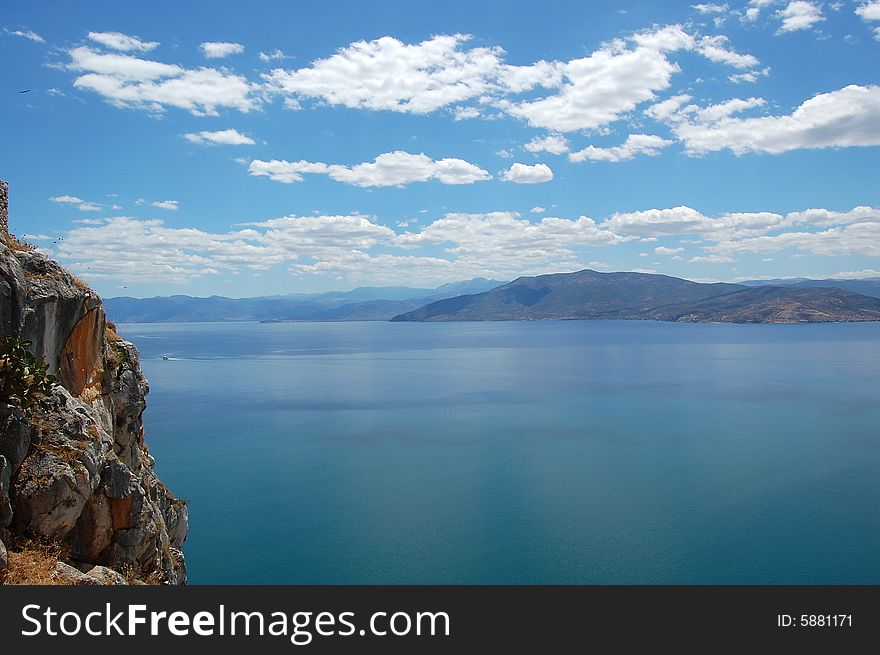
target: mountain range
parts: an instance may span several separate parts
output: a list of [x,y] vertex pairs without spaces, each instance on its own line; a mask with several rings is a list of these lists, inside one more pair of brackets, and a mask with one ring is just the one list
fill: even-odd
[[486,291],[504,283],[500,281],[481,278],[446,284],[433,289],[396,286],[388,287],[362,287],[349,291],[245,298],[237,299],[219,296],[195,297],[184,295],[146,298],[116,297],[104,300],[109,319],[118,322],[139,322],[144,323],[167,322],[280,321],[305,321],[388,320],[398,314],[412,310],[440,299]]
[[586,270],[578,272],[519,278],[509,283],[480,278],[443,285],[433,289],[398,286],[362,287],[349,291],[233,299],[219,296],[203,298],[182,295],[139,299],[127,297],[108,298],[105,302],[109,317],[116,322],[331,321],[456,321],[570,319],[631,319],[688,322],[779,322],[880,321],[880,279],[828,280],[801,279],[751,280],[739,283],[700,283],[663,275],[630,272],[604,273]]
[[573,320],[615,319],[690,322],[781,323],[854,321],[880,321],[880,299],[833,286],[813,286],[804,284],[748,286],[744,284],[700,283],[663,275],[629,272],[609,273],[584,270],[580,272],[520,278],[485,292],[443,299],[394,317],[393,321]]

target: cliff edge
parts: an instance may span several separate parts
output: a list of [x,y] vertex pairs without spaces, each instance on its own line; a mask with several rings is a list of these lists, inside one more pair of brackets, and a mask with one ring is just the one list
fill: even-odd
[[134,345],[117,336],[106,320],[100,296],[53,261],[0,233],[0,338],[17,332],[32,342],[31,351],[44,359],[58,383],[42,408],[24,410],[13,402],[0,401],[0,579],[12,576],[22,544],[51,544],[57,560],[47,581],[69,584],[122,583],[126,580],[170,584],[186,584],[185,562],[181,549],[187,533],[187,507],[157,478],[154,461],[146,445],[142,418],[148,386],[139,364],[139,354]]

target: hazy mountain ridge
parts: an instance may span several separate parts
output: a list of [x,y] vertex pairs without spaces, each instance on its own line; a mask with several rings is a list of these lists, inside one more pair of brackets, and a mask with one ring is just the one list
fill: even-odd
[[846,279],[818,279],[791,278],[787,279],[759,280],[750,280],[739,283],[741,284],[754,287],[763,286],[789,286],[813,288],[822,287],[833,287],[868,296],[880,298],[880,278]]
[[360,287],[350,291],[234,299],[221,296],[199,297],[180,295],[139,299],[128,297],[109,298],[104,301],[110,319],[119,322],[213,322],[236,321],[295,321],[388,320],[398,314],[416,309],[439,299],[488,290],[504,283],[500,281],[477,278],[471,280],[445,284],[435,289],[400,287]]
[[790,323],[797,322],[880,321],[880,299],[832,287],[784,286],[750,286],[724,283],[704,284],[663,275],[636,273],[601,273],[585,269],[581,272],[520,278],[487,292],[444,299],[394,317],[393,321],[568,320],[624,319],[687,322]]

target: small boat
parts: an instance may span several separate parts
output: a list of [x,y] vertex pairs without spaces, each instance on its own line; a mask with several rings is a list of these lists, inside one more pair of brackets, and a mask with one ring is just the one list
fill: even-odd
[[170,360],[170,357],[166,355],[163,355],[162,358],[164,360]]

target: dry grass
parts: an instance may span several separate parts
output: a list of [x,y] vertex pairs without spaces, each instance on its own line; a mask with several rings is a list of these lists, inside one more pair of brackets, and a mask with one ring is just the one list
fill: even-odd
[[15,252],[30,252],[36,250],[36,246],[20,240],[12,234],[9,234],[6,239],[6,243],[11,250]]
[[8,548],[9,567],[0,580],[0,584],[11,585],[71,585],[70,581],[63,578],[55,572],[55,567],[62,554],[62,548],[56,544],[27,541]]
[[95,294],[94,290],[85,282],[81,279],[75,275],[71,274],[72,283],[79,289],[83,291],[91,294]]

